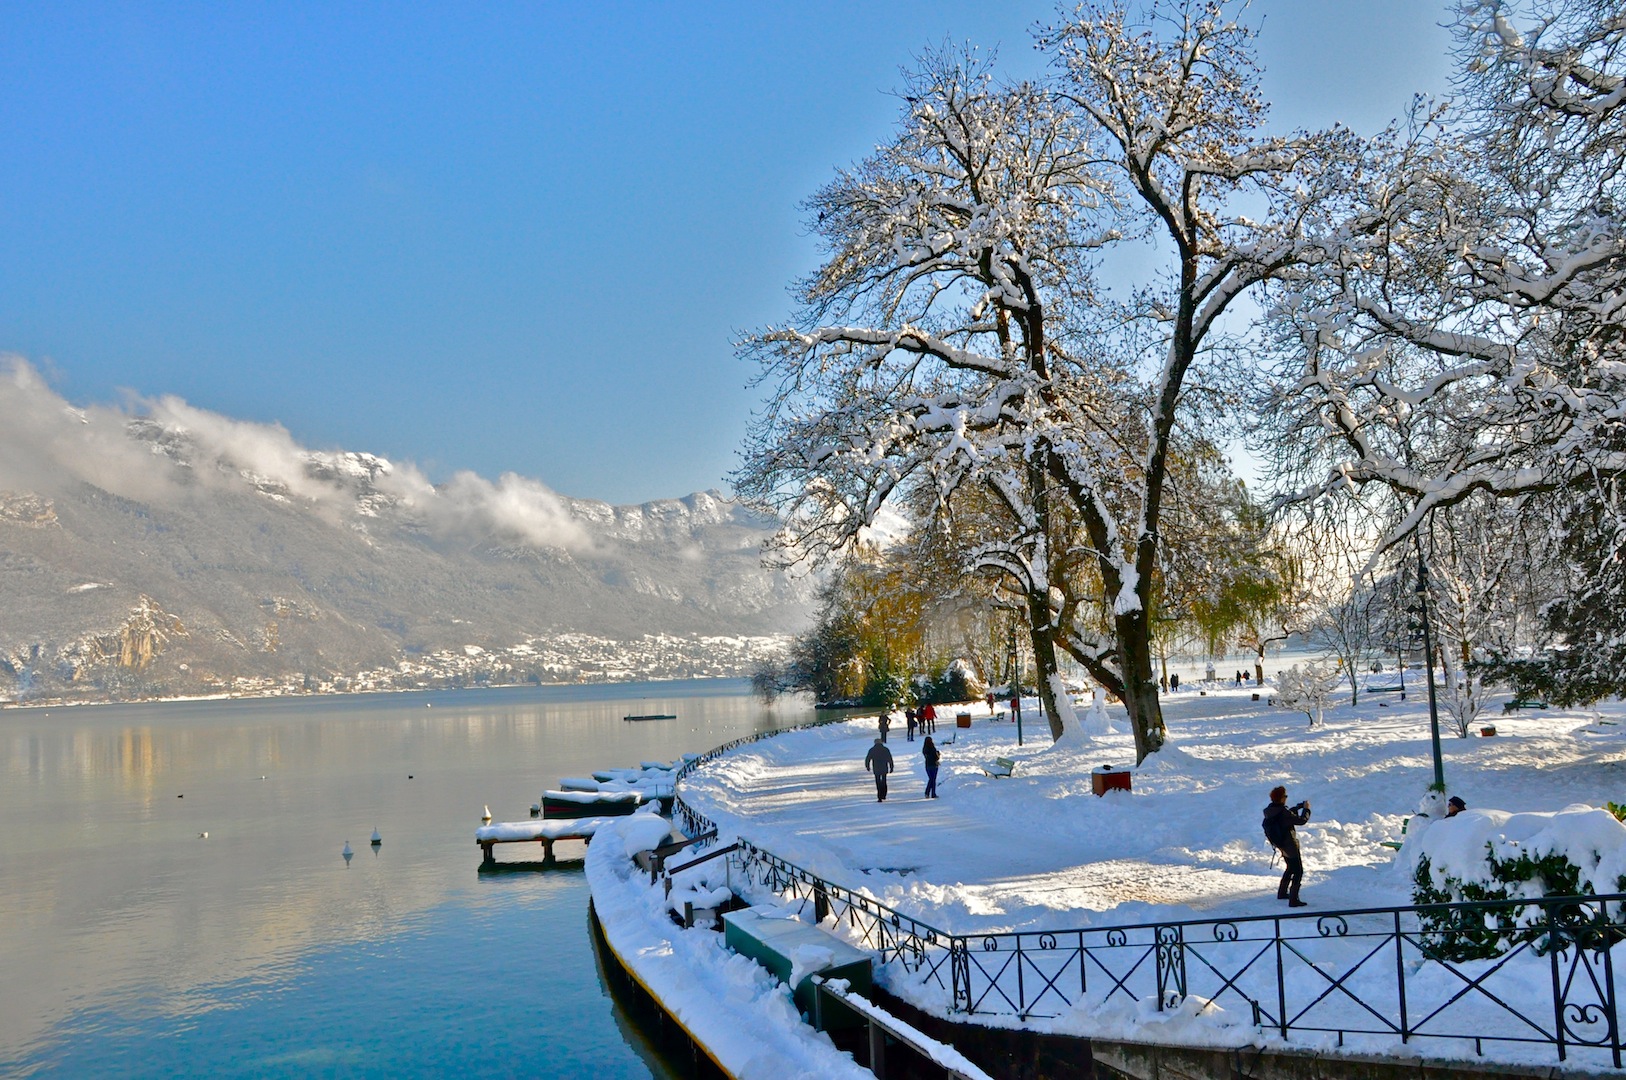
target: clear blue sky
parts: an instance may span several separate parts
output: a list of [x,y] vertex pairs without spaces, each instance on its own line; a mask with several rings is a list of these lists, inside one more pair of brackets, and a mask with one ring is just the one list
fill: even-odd
[[[1028,28],[1054,16],[1051,4],[979,0],[782,4],[753,3],[316,4],[4,4],[0,18],[0,350],[29,358],[78,404],[168,393],[240,419],[280,422],[311,447],[367,450],[417,462],[438,479],[457,469],[528,474],[569,495],[632,502],[724,485],[756,397],[730,344],[739,332],[788,315],[787,286],[815,261],[796,204],[887,135],[898,111],[889,91],[913,51],[948,38],[997,47],[1005,71],[1036,72]],[[1262,58],[1277,120],[1293,127],[1340,120],[1367,131],[1403,110],[1412,93],[1446,89],[1445,5],[1424,0],[1263,0]]]

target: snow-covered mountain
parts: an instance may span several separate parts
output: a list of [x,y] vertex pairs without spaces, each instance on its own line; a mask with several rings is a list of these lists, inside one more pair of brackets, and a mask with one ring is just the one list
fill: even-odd
[[[771,637],[795,630],[807,617],[808,586],[758,566],[758,548],[773,524],[713,491],[629,507],[567,498],[513,473],[492,481],[464,472],[437,486],[416,469],[365,453],[312,451],[279,427],[239,422],[168,397],[126,408],[73,409],[21,361],[0,369],[0,660],[0,696],[121,696],[244,687],[352,685],[356,673],[398,670],[433,680],[457,674],[425,659],[454,655],[462,678],[473,681],[720,672],[693,659],[718,653],[717,638]],[[753,649],[723,649],[740,668]]]

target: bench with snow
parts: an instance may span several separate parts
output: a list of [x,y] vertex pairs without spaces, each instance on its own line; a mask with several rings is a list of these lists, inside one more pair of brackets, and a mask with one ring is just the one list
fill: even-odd
[[494,823],[476,829],[476,839],[483,852],[483,863],[495,864],[493,847],[500,843],[536,842],[542,846],[545,863],[553,863],[555,859],[553,845],[559,840],[578,840],[589,842],[597,829],[608,823],[610,818],[577,818],[569,820],[552,820]]
[[1517,697],[1503,706],[1503,713],[1510,713],[1517,710],[1526,709],[1547,709],[1549,706],[1547,702],[1539,699],[1526,697]]
[[1007,778],[1012,776],[1016,763],[1013,759],[1001,757],[995,759],[991,762],[981,766],[982,771],[989,777],[998,778]]

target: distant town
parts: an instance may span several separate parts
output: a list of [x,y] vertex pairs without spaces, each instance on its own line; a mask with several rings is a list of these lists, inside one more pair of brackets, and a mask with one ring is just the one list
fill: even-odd
[[[719,636],[653,634],[622,641],[577,632],[532,639],[500,650],[471,645],[419,654],[385,666],[342,675],[295,672],[276,676],[197,677],[179,696],[175,688],[157,681],[124,687],[117,700],[199,695],[260,696],[371,692],[494,686],[609,683],[633,681],[747,677],[766,661],[783,658],[790,642],[789,635]],[[90,703],[97,698],[82,693],[19,695],[19,700],[0,699],[0,706],[61,704],[70,701]]]

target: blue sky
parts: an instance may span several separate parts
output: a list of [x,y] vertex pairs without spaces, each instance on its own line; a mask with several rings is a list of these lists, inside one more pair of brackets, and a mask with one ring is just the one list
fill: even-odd
[[[79,404],[166,393],[240,419],[278,422],[311,447],[365,450],[416,462],[437,479],[457,470],[524,473],[566,494],[628,503],[723,486],[757,397],[730,343],[743,331],[789,314],[787,286],[816,260],[796,204],[887,135],[898,110],[888,91],[913,51],[948,38],[997,47],[1004,71],[1036,73],[1028,28],[1054,16],[1050,3],[943,2],[780,4],[3,4],[0,13],[0,353],[22,354]],[[1379,127],[1417,92],[1443,92],[1448,74],[1445,6],[1414,0],[1266,0],[1250,9],[1264,24],[1265,88],[1281,124]]]

